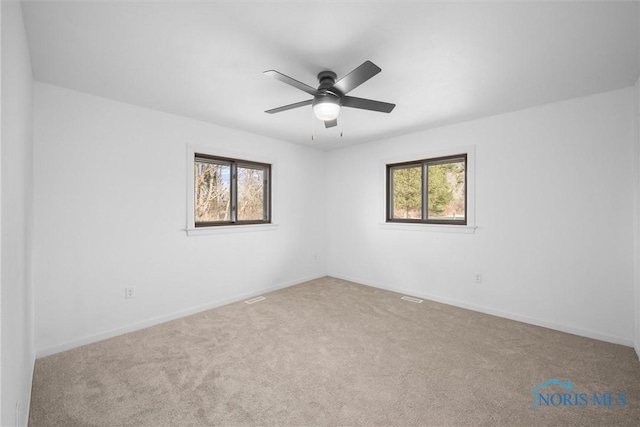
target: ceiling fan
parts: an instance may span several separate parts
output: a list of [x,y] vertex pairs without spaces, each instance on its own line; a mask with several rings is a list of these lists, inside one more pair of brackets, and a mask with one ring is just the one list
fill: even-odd
[[346,94],[379,73],[381,69],[370,61],[365,62],[336,82],[337,75],[331,71],[323,71],[318,74],[319,85],[317,89],[274,70],[264,71],[265,74],[312,95],[313,99],[307,100],[268,110],[264,112],[271,114],[305,106],[312,105],[313,111],[317,118],[324,121],[326,128],[337,126],[337,120],[341,107],[348,107],[388,113],[394,109],[395,104],[348,96]]

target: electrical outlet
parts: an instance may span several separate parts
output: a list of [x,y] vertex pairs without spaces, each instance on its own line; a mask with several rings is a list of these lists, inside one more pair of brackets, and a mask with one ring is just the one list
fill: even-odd
[[129,288],[125,288],[125,299],[128,299],[135,298],[136,295],[134,287],[127,287]]
[[477,272],[474,276],[474,282],[477,283],[482,283],[482,274],[478,273]]

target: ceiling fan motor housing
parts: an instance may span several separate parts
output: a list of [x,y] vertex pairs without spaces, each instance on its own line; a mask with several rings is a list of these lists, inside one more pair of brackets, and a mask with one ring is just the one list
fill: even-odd
[[318,90],[325,90],[331,88],[335,84],[337,77],[336,73],[329,71],[323,71],[318,74],[317,79],[318,77],[319,85]]
[[[331,71],[322,71],[317,76],[319,83],[318,90],[318,94],[314,96],[313,104],[314,110],[319,117],[320,118],[326,120],[334,120],[338,113],[341,103],[341,93],[335,89],[332,89],[336,81],[337,75]],[[320,110],[319,108],[315,106],[320,106]],[[324,104],[321,107],[320,104]]]

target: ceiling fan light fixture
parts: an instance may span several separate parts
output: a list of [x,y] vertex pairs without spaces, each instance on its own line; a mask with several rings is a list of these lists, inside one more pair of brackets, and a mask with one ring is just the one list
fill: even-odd
[[313,111],[315,116],[320,120],[325,121],[329,121],[336,120],[339,115],[341,108],[339,98],[329,95],[324,96],[319,96],[315,97],[313,104]]

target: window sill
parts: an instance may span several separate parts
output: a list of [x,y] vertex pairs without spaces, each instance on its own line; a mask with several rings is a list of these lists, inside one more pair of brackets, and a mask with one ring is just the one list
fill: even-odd
[[477,227],[469,225],[432,224],[416,223],[392,223],[386,222],[379,224],[382,229],[407,231],[422,232],[436,232],[451,233],[470,234],[474,234]]
[[194,236],[209,235],[239,233],[248,232],[271,231],[278,228],[278,224],[246,224],[244,225],[235,225],[215,226],[207,227],[189,228],[185,229],[188,236]]

